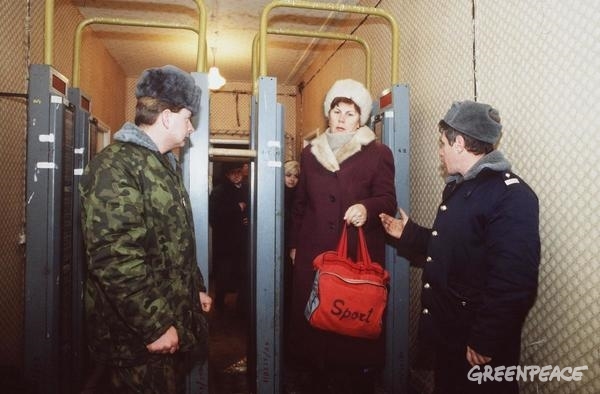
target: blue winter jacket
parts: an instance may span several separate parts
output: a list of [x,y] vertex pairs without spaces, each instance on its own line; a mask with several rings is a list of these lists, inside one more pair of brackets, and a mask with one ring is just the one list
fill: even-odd
[[432,228],[426,228],[409,221],[398,244],[400,250],[410,248],[413,258],[415,252],[422,254],[423,263],[420,331],[424,342],[448,348],[464,348],[468,345],[481,354],[494,358],[506,351],[517,355],[522,324],[536,296],[540,256],[539,215],[538,199],[530,187],[520,178],[510,171],[510,165],[498,151],[486,155],[465,177],[456,176],[449,178]]

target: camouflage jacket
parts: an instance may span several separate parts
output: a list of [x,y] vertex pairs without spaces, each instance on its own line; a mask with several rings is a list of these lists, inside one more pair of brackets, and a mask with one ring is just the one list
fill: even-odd
[[87,256],[88,274],[85,287],[85,306],[89,345],[93,356],[100,361],[118,365],[132,365],[143,362],[149,356],[146,345],[156,340],[172,325],[177,329],[181,351],[197,350],[206,345],[207,337],[206,321],[200,309],[199,291],[206,291],[203,278],[196,263],[194,230],[190,202],[174,155],[170,152],[164,155],[160,153],[150,138],[133,124],[127,122],[115,136],[116,141],[94,157],[85,170],[79,185],[82,203],[82,224]]

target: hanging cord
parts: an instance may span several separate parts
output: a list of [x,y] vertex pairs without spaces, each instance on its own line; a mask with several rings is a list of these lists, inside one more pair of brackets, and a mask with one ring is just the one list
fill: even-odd
[[236,110],[236,114],[237,126],[240,127],[241,125],[240,121],[239,106],[239,93],[236,92],[235,96]]
[[211,49],[211,50],[213,57],[213,62],[212,66],[215,67],[216,67],[216,54],[215,56],[216,51],[216,47],[212,46]]
[[473,50],[473,77],[474,101],[477,101],[478,92],[477,91],[477,74],[476,51],[476,9],[475,0],[472,0],[472,16]]

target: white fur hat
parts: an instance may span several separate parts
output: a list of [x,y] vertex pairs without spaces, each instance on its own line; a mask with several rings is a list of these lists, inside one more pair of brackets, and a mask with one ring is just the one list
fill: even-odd
[[332,101],[338,97],[344,97],[350,99],[359,107],[361,112],[360,119],[360,124],[364,125],[370,117],[372,108],[372,99],[369,92],[362,83],[351,79],[345,79],[343,80],[339,80],[334,83],[326,95],[324,103],[324,109],[325,117],[328,117]]

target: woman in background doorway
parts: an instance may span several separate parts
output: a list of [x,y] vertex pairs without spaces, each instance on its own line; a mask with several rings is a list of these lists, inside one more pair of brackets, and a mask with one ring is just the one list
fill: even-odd
[[284,301],[283,340],[285,352],[288,352],[290,348],[290,325],[291,296],[293,272],[293,265],[294,261],[290,258],[290,239],[289,239],[291,223],[291,216],[292,206],[297,188],[300,172],[300,162],[293,160],[289,160],[284,163],[284,183],[285,187],[284,192],[284,251],[285,261],[283,269],[284,273]]

